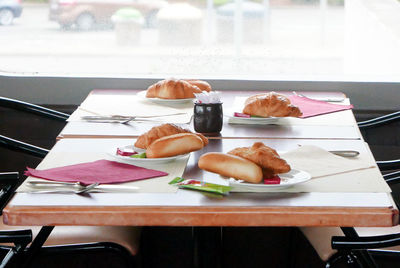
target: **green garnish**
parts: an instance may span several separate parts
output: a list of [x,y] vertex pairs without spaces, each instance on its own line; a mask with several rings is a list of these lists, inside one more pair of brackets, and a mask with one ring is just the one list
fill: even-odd
[[143,153],[132,155],[129,157],[136,158],[147,158],[146,155],[146,154],[144,151]]

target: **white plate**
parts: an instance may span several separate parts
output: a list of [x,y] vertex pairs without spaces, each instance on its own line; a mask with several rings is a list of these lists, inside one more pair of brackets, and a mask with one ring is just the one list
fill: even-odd
[[149,100],[155,103],[160,104],[164,104],[168,105],[173,104],[183,104],[191,102],[196,98],[177,99],[170,99],[152,98],[147,98],[146,95],[146,91],[141,91],[137,93],[138,96],[144,99]]
[[246,183],[242,181],[236,180],[232,178],[229,179],[229,184],[232,188],[232,191],[239,192],[263,192],[274,191],[274,190],[287,188],[298,184],[303,183],[311,179],[311,175],[304,171],[292,169],[289,173],[278,174],[281,179],[281,184],[261,184]]
[[261,117],[248,117],[250,118],[242,117],[238,117],[234,116],[235,111],[229,111],[229,110],[223,114],[231,120],[229,120],[230,122],[228,123],[237,123],[252,124],[250,123],[259,124],[275,124],[282,118],[278,117],[269,117],[265,118]]
[[[173,161],[177,159],[185,156],[189,154],[187,154],[174,156],[170,157],[160,158],[134,158],[129,156],[125,156],[117,155],[117,149],[116,147],[113,152],[109,152],[108,154],[113,157],[113,158],[130,162],[134,164],[135,163],[149,163],[153,164],[160,163],[165,163]],[[145,150],[140,148],[138,148],[132,145],[129,145],[125,146],[121,146],[117,148],[126,149],[133,150],[139,153],[141,153],[145,152]]]

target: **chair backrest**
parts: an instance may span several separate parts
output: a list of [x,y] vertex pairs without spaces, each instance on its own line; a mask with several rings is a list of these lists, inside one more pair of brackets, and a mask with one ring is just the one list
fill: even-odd
[[[4,97],[0,97],[0,107],[10,108],[12,109],[24,111],[36,114],[61,121],[66,121],[70,115],[65,113],[50,109],[37,105],[17,100]],[[1,135],[0,136],[0,146],[10,149],[27,153],[34,156],[43,157],[48,153],[49,150],[26,143]]]
[[395,160],[377,161],[376,162],[378,166],[381,171],[386,171],[399,170],[400,168],[400,159],[393,159]]
[[21,181],[20,181],[18,172],[8,172],[4,173],[0,173],[0,213],[1,215],[4,208],[14,193],[16,189],[19,185]]
[[49,151],[49,150],[36,146],[26,143],[1,135],[0,136],[0,146],[4,147],[5,148],[10,149],[14,151],[19,151],[25,153],[42,158],[46,156]]
[[[14,247],[3,247],[7,252],[6,256],[1,260],[0,267],[7,267],[14,262],[32,240],[32,230],[14,230],[12,231],[0,231],[0,243],[14,243]],[[3,210],[19,185],[20,184],[19,175],[17,172],[9,172],[5,173],[0,173],[0,214]]]
[[364,128],[375,127],[383,125],[391,122],[398,121],[400,118],[400,111],[399,111],[397,112],[396,112],[382,116],[368,120],[360,122],[358,122],[358,127],[360,128]]
[[400,171],[393,171],[395,172],[388,173],[383,175],[384,178],[386,182],[390,185],[395,184],[399,184],[400,182]]
[[68,119],[70,115],[68,114],[57,111],[33,104],[17,100],[3,97],[0,97],[0,106],[3,107],[34,113],[43,116],[58,120],[64,121]]
[[[25,153],[27,156],[22,157],[6,151],[6,154],[13,157],[13,161],[6,161],[1,164],[1,171],[8,170],[17,170],[22,172],[26,165],[37,164],[37,158],[35,157],[44,158],[49,151],[46,149],[5,136],[4,133],[0,133],[0,143],[0,147],[10,150]],[[43,118],[44,117],[65,122],[69,118],[69,114],[60,112],[37,105],[13,99],[2,97],[0,97],[0,107],[8,108],[38,115]],[[10,132],[16,135],[24,131],[13,130],[19,124],[11,124],[15,127],[11,128],[3,126],[3,131],[6,133]],[[54,138],[49,139],[45,138],[32,138],[32,140],[38,140],[44,144],[49,144],[49,147],[54,142]],[[8,124],[7,117],[3,120]],[[43,134],[43,130],[39,133]],[[59,127],[57,123],[55,126]]]

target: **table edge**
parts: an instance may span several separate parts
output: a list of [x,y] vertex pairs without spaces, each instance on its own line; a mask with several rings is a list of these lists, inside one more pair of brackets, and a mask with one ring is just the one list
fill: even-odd
[[5,224],[12,225],[77,225],[152,226],[332,226],[385,227],[394,226],[399,223],[399,211],[393,207],[380,208],[372,207],[361,208],[327,207],[213,207],[187,207],[183,206],[175,207],[141,206],[103,206],[99,207],[71,206],[60,207],[42,206],[8,206],[3,210],[3,220]]

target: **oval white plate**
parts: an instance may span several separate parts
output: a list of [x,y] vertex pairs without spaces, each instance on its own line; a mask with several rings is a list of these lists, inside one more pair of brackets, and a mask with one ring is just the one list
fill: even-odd
[[259,184],[247,183],[231,178],[229,180],[229,184],[232,188],[232,191],[239,192],[266,192],[290,187],[300,183],[303,183],[311,179],[311,175],[304,171],[292,169],[289,173],[278,174],[281,179],[281,184],[265,184],[261,183]]
[[234,113],[236,112],[228,110],[224,115],[230,119],[229,121],[231,121],[228,123],[236,123],[253,124],[251,123],[258,124],[274,124],[278,122],[281,118],[279,117],[269,117],[265,118],[261,117],[248,117],[250,118],[242,117],[238,117],[234,116]]
[[[165,163],[173,161],[177,159],[185,156],[189,154],[187,154],[174,156],[170,157],[160,158],[134,158],[129,156],[125,156],[117,155],[117,149],[116,147],[113,152],[109,152],[108,155],[112,156],[113,158],[128,161],[132,163],[150,163],[154,164],[159,163]],[[138,148],[132,145],[129,145],[125,146],[121,146],[117,148],[126,149],[133,150],[138,152],[139,153],[145,152],[145,149]]]
[[168,104],[166,105],[173,104],[182,104],[192,102],[195,98],[177,99],[170,99],[152,98],[147,98],[146,95],[146,91],[141,91],[137,93],[138,96],[144,99],[151,101],[155,103],[162,104]]

